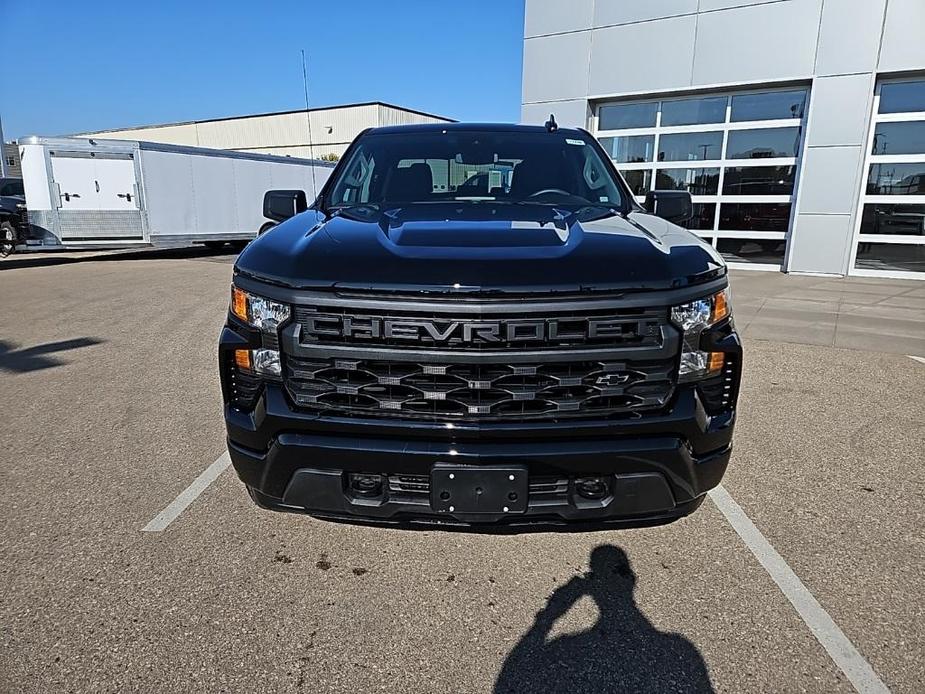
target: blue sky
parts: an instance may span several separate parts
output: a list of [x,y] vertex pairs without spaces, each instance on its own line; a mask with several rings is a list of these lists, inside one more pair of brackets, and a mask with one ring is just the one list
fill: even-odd
[[310,93],[312,106],[379,100],[465,120],[518,121],[522,64],[523,0],[467,0],[453,3],[440,0],[307,0],[301,2],[169,0],[96,0],[90,3],[38,2],[34,0],[0,0],[0,25],[4,40],[0,109],[6,140],[31,134],[52,135],[108,128],[300,108],[304,106],[299,49],[306,48],[309,57]]

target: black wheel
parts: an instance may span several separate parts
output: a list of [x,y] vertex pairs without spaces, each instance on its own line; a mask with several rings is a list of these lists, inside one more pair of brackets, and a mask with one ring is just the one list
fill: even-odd
[[276,222],[269,222],[260,227],[258,232],[258,236],[262,235],[269,230],[276,226]]
[[16,230],[10,221],[5,221],[0,224],[0,257],[4,258],[10,255],[15,249],[17,237]]
[[207,248],[211,250],[216,250],[214,251],[220,250],[225,247],[226,242],[222,241],[206,241],[203,245]]

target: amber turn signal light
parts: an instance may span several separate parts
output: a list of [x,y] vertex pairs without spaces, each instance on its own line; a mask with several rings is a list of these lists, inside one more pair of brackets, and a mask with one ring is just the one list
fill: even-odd
[[235,363],[238,368],[247,370],[251,370],[252,366],[251,361],[251,355],[250,350],[235,350],[234,356],[235,358]]
[[246,293],[242,290],[236,287],[232,287],[232,292],[231,311],[236,317],[245,322],[248,322],[247,297]]
[[727,298],[727,293],[724,289],[713,296],[713,309],[711,319],[711,325],[716,323],[725,318],[729,315],[729,304]]
[[708,372],[712,374],[720,372],[724,366],[725,358],[725,353],[721,352],[711,352],[710,355],[708,365]]

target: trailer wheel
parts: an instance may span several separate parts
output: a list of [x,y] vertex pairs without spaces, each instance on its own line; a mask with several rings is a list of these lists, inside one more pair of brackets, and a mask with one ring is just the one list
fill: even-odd
[[221,250],[225,246],[226,242],[224,241],[207,241],[202,243],[208,249],[216,251]]
[[4,258],[10,255],[15,249],[17,236],[16,231],[11,222],[5,221],[0,224],[0,257]]
[[262,235],[277,225],[275,222],[269,222],[260,227],[258,232],[258,236]]

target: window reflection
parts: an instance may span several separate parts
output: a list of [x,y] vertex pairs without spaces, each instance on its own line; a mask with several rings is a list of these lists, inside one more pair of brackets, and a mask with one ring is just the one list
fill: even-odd
[[876,155],[899,154],[914,154],[925,153],[925,121],[910,121],[908,122],[878,123],[876,126],[871,153]]
[[700,98],[666,101],[662,103],[661,126],[669,126],[714,123],[724,122],[727,102],[727,97],[714,97],[710,98]]
[[904,164],[900,163],[878,164],[871,164],[868,180],[867,195],[925,195],[925,162]]
[[719,230],[768,231],[786,232],[788,228],[792,203],[723,203],[720,208]]
[[601,138],[600,143],[615,161],[622,163],[647,162],[652,160],[654,145],[654,135],[645,135],[641,136],[629,136]]
[[856,268],[865,269],[898,271],[910,271],[925,272],[925,245],[871,243],[861,242],[858,246],[858,250],[855,264]]
[[712,160],[719,159],[721,155],[723,132],[715,131],[713,132],[680,133],[660,135],[659,144],[658,161],[679,161]]
[[864,205],[860,233],[865,234],[884,234],[925,236],[925,204],[913,204],[909,205],[897,204],[883,204],[869,203]]
[[781,167],[730,167],[725,169],[723,189],[723,195],[792,195],[794,186],[795,174],[795,167],[791,166]]
[[600,107],[599,112],[599,130],[611,130],[646,127],[651,127],[655,125],[658,102],[613,104]]
[[796,157],[799,151],[800,127],[788,127],[786,128],[764,128],[748,130],[733,130],[729,132],[726,153],[726,159],[754,159],[778,157]]
[[693,217],[682,225],[691,230],[713,230],[715,225],[715,221],[716,203],[693,203]]
[[689,169],[680,168],[676,169],[659,169],[656,173],[656,189],[671,190],[685,190],[694,195],[715,195],[718,191],[719,168],[693,168]]
[[925,80],[909,82],[887,83],[882,85],[880,91],[879,113],[889,113],[918,112],[925,111]]
[[632,191],[634,195],[645,195],[651,188],[651,170],[620,170],[621,173]]
[[781,91],[753,94],[740,94],[732,97],[731,112],[731,121],[736,122],[754,120],[790,119],[803,118],[806,96],[806,90],[797,91]]
[[750,239],[717,239],[716,248],[727,261],[772,264],[782,264],[786,247],[786,241],[782,239],[778,240]]

